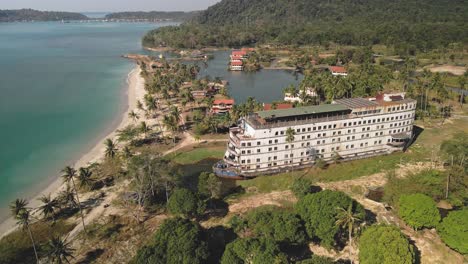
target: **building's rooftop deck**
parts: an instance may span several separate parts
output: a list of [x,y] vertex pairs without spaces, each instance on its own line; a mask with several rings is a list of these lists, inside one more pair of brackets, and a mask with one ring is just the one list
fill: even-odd
[[262,111],[257,112],[258,116],[264,119],[278,118],[309,115],[313,114],[330,113],[349,110],[349,108],[343,105],[339,104],[325,104],[327,105],[308,106],[295,108],[285,109],[278,109],[274,110]]
[[368,99],[362,98],[346,98],[344,99],[339,99],[335,101],[338,104],[344,105],[352,109],[355,108],[360,108],[375,107],[379,106],[378,102],[370,101]]

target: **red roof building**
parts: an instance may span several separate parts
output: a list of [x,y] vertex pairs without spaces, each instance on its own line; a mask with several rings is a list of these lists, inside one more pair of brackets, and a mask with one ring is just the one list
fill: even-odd
[[234,99],[217,99],[213,101],[213,105],[211,111],[216,114],[220,114],[229,112],[232,108],[235,102]]
[[243,61],[239,60],[235,60],[231,61],[231,66],[243,66]]
[[247,55],[247,51],[245,50],[233,50],[231,55],[234,56],[245,56]]
[[347,74],[347,69],[346,71],[345,67],[341,66],[330,66],[329,69],[332,74],[332,75],[337,76],[346,76]]

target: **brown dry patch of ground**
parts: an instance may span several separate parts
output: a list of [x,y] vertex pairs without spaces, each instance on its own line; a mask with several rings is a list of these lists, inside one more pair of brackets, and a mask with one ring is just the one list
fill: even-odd
[[439,66],[433,66],[427,67],[431,72],[435,73],[440,72],[438,73],[442,73],[444,72],[459,76],[463,75],[466,72],[467,68],[462,66],[445,65],[441,65]]
[[85,238],[81,237],[74,240],[72,247],[78,250],[74,253],[76,263],[103,263],[107,264],[122,263],[128,263],[136,254],[137,250],[149,241],[155,232],[167,217],[166,215],[157,215],[140,224],[136,222],[134,218],[121,216],[115,217],[102,217],[97,220],[89,227],[93,233]]
[[234,214],[243,214],[252,209],[263,206],[267,205],[271,205],[280,207],[284,207],[284,204],[295,203],[297,200],[293,193],[289,191],[283,191],[273,192],[265,194],[256,194],[246,197],[242,198],[229,206],[229,213]]

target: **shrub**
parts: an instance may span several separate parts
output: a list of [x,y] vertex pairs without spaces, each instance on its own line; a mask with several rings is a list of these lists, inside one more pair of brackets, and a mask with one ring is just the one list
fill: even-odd
[[410,195],[402,195],[399,200],[399,207],[398,212],[400,216],[406,223],[412,227],[417,230],[425,227],[429,228],[434,227],[440,222],[440,215],[435,203],[430,197],[423,194],[412,194]]
[[463,210],[455,211],[450,212],[447,217],[444,218],[442,222],[438,227],[438,231],[443,241],[451,248],[463,254],[468,254],[468,208],[464,208]]
[[310,193],[312,193],[312,188],[311,186],[312,184],[310,180],[302,178],[297,178],[299,179],[295,179],[291,187],[291,191],[294,193],[297,198],[301,198]]
[[341,192],[326,190],[313,194],[309,194],[302,198],[296,205],[296,211],[305,223],[306,230],[309,237],[320,239],[322,244],[326,246],[332,246],[336,244],[335,241],[345,230],[336,225],[336,219],[339,212],[338,208],[348,208],[352,202],[352,212],[358,215],[360,219],[364,220],[365,214],[364,208],[358,203],[345,194]]
[[304,228],[300,218],[292,213],[275,208],[261,208],[254,211],[247,215],[247,226],[259,237],[264,237],[278,242],[295,243],[304,243],[306,240],[306,236]]
[[156,233],[152,242],[138,250],[137,254],[132,263],[141,264],[153,263],[158,264],[173,263],[192,264],[205,263],[205,261],[208,257],[208,251],[206,243],[201,239],[202,235],[202,231],[198,224],[182,218],[168,219],[162,224],[160,228]]
[[244,238],[244,239],[239,238],[232,242],[227,245],[221,260],[221,264],[239,264],[250,263],[254,264],[277,263],[288,263],[286,255],[280,251],[278,245],[271,240],[267,239]]
[[361,264],[393,264],[397,263],[402,264],[410,264],[415,263],[415,254],[413,246],[409,244],[408,240],[400,231],[397,227],[394,226],[378,225],[376,226],[372,226],[366,229],[362,234],[359,240],[359,260]]
[[181,216],[188,217],[194,217],[199,215],[203,213],[205,209],[205,205],[203,201],[197,197],[194,193],[187,189],[182,188],[174,191],[174,192],[170,197],[168,203],[168,209],[170,213]]

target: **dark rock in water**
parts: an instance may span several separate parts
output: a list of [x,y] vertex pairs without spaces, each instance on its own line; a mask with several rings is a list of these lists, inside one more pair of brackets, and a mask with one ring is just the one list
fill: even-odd
[[384,193],[384,188],[382,187],[369,187],[366,192],[365,195],[365,197],[371,200],[378,202],[382,202],[383,197]]

